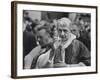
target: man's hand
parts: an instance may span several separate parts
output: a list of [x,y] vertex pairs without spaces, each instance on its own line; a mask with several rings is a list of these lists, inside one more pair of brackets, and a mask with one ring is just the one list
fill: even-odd
[[55,37],[54,40],[53,48],[56,50],[61,44],[61,38],[57,37]]

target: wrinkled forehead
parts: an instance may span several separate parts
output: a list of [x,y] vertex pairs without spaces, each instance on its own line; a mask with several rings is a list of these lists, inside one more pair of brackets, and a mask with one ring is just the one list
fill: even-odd
[[58,29],[68,29],[69,31],[70,27],[70,23],[66,21],[62,20],[58,20],[58,25],[57,23]]
[[68,30],[69,31],[70,30],[69,27],[63,27],[65,26],[61,27],[63,26],[58,26],[58,30]]
[[70,31],[70,26],[65,23],[58,23],[58,31],[59,29],[62,30],[66,30]]

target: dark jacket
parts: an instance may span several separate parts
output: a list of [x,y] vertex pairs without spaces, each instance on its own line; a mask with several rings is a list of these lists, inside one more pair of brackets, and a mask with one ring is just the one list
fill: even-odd
[[88,66],[89,66],[91,65],[90,61],[91,63],[90,59],[91,55],[90,57],[90,53],[86,46],[81,42],[75,39],[76,40],[71,41],[73,42],[68,46],[69,47],[65,49],[65,62],[68,64],[76,64],[80,62],[82,62]]

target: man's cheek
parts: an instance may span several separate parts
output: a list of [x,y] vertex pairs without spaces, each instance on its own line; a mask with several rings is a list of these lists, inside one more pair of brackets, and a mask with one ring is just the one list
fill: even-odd
[[69,32],[67,35],[66,33],[66,35],[67,40],[70,36]]
[[68,35],[70,34],[65,34],[66,37],[70,36]]

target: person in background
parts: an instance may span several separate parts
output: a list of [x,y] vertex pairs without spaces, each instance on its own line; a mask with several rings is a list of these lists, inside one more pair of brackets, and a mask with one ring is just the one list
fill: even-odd
[[91,37],[90,32],[90,25],[86,25],[83,19],[81,17],[80,19],[80,23],[79,21],[78,27],[82,28],[80,30],[80,37],[77,39],[80,41],[87,47],[90,52],[91,50],[91,44],[90,35]]
[[72,23],[70,27],[71,33],[75,35],[77,39],[80,37],[79,29],[77,23]]

